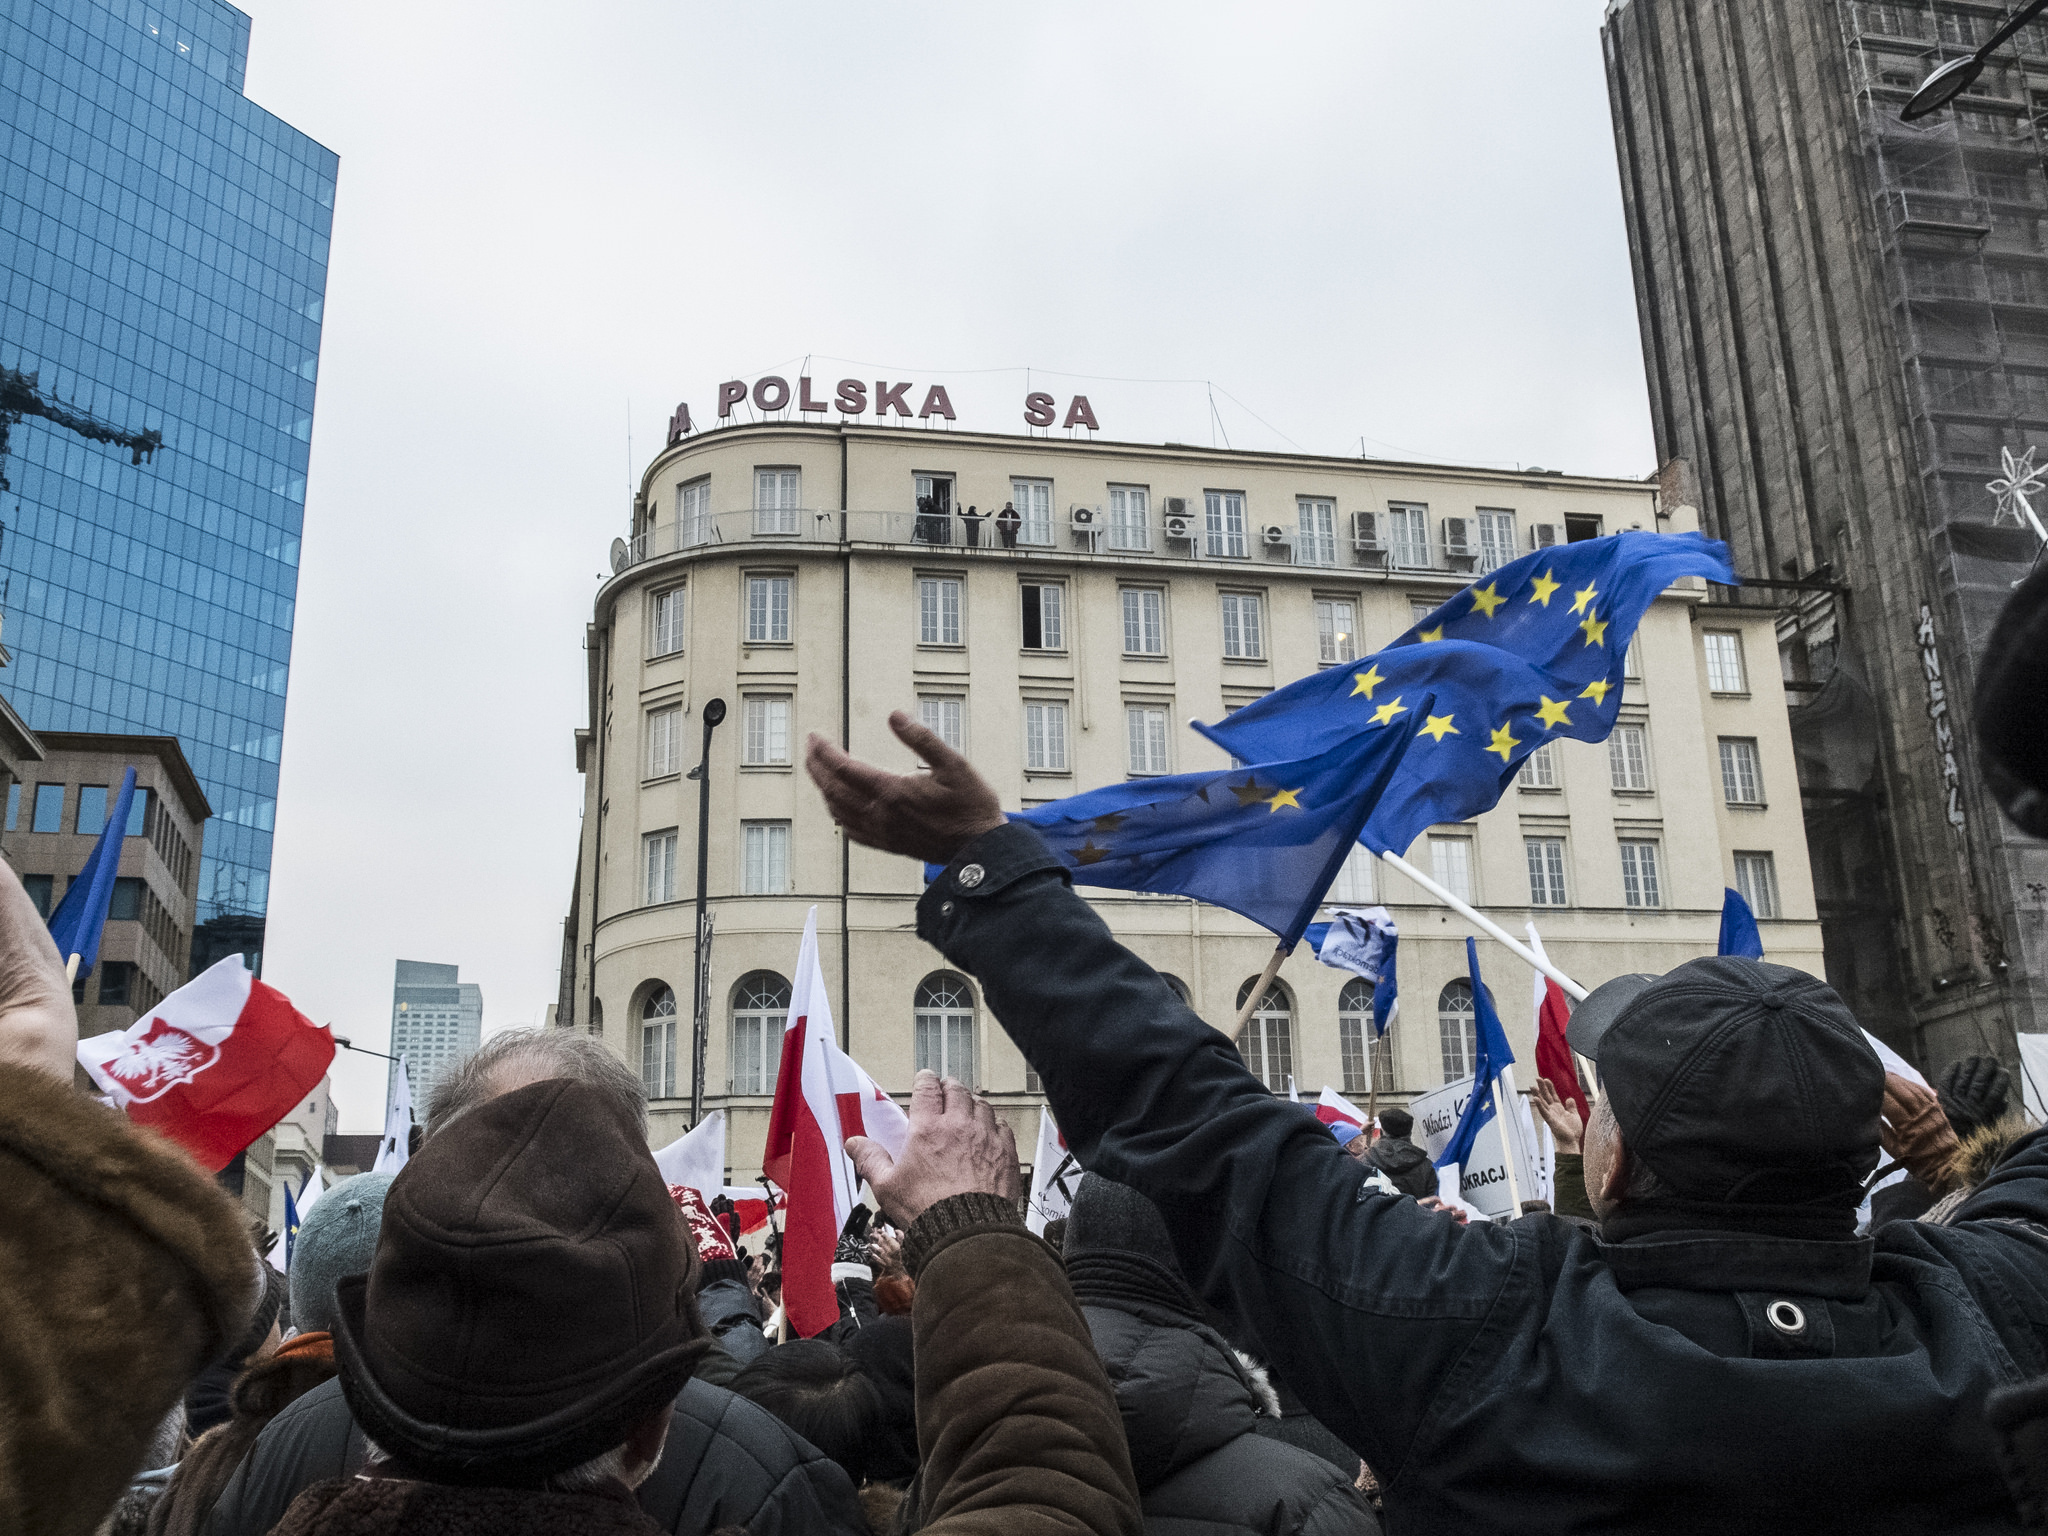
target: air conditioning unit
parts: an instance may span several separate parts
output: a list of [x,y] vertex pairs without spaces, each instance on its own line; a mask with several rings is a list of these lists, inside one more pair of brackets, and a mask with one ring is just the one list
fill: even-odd
[[[1169,513],[1164,522],[1165,537],[1171,540],[1190,541],[1194,538],[1193,522],[1189,516],[1174,513]],[[1179,503],[1179,499],[1173,499],[1168,502],[1169,508]]]
[[1074,528],[1084,530],[1092,530],[1099,524],[1099,509],[1083,505],[1076,505],[1071,508],[1071,521]]
[[1296,533],[1280,523],[1263,526],[1262,535],[1262,542],[1269,547],[1291,547],[1296,541]]
[[1188,506],[1187,499],[1182,497],[1168,497],[1165,503],[1165,511],[1169,517],[1183,517],[1187,516]]
[[1535,523],[1530,526],[1530,546],[1533,551],[1553,547],[1563,542],[1559,525],[1552,523]]
[[1386,566],[1388,555],[1375,512],[1361,511],[1353,513],[1354,545],[1360,565]]
[[1446,555],[1453,557],[1469,557],[1476,553],[1473,524],[1471,519],[1459,517],[1445,517],[1442,522]]

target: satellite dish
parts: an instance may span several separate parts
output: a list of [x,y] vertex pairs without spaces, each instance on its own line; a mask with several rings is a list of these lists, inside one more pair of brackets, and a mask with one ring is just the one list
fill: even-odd
[[615,575],[621,573],[626,567],[630,547],[621,536],[613,540],[610,552],[611,569]]

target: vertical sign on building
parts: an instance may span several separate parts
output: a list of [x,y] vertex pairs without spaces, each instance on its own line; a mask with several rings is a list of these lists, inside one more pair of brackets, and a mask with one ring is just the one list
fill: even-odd
[[1946,797],[1946,816],[1949,823],[1960,831],[1966,820],[1960,802],[1960,782],[1939,651],[1936,641],[1931,605],[1922,603],[1916,637],[1921,649],[1921,659],[1926,686],[1926,711],[1933,725]]

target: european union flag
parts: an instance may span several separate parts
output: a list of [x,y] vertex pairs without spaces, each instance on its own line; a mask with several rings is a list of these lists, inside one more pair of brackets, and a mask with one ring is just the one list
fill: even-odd
[[1273,931],[1287,949],[1297,942],[1360,833],[1360,829],[1416,739],[1405,729],[1387,729],[1384,723],[1358,731],[1313,758],[1260,762],[1249,768],[1189,773],[1112,785],[1010,816],[1037,828],[1078,884],[1196,897],[1239,913]]
[[1450,1140],[1435,1161],[1437,1168],[1462,1167],[1469,1159],[1478,1133],[1496,1116],[1495,1081],[1503,1068],[1515,1060],[1488,992],[1481,981],[1474,940],[1468,936],[1468,971],[1473,993],[1476,1022],[1476,1058],[1473,1090]]
[[1759,929],[1749,905],[1737,890],[1726,887],[1717,951],[1718,955],[1735,956],[1761,960],[1764,952]]
[[287,1182],[284,1190],[285,1202],[285,1228],[283,1236],[286,1264],[288,1268],[290,1262],[301,1223],[295,1200]]
[[74,980],[89,976],[96,962],[125,837],[136,774],[132,766],[127,769],[116,802],[84,866],[49,919],[48,927],[59,953],[67,961],[75,954],[80,961]]
[[1403,725],[1418,742],[1366,825],[1362,840],[1379,850],[1403,851],[1429,825],[1468,818],[1494,806],[1527,755],[1551,739],[1604,740],[1619,713],[1628,642],[1650,603],[1677,578],[1695,575],[1734,585],[1725,545],[1699,536],[1628,533],[1543,550],[1510,563],[1463,590],[1382,650],[1360,662],[1307,676],[1198,731],[1242,760],[1298,758],[1328,750],[1351,732],[1368,726]]

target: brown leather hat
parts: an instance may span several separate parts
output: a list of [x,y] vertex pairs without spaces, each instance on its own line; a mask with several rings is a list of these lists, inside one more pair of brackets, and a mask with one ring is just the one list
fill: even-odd
[[338,1283],[334,1333],[343,1392],[363,1431],[410,1472],[443,1482],[530,1485],[609,1450],[682,1387],[709,1343],[694,1305],[695,1251],[644,1140],[628,1116],[587,1084],[551,1079],[491,1099],[426,1141],[389,1188],[371,1270]]

